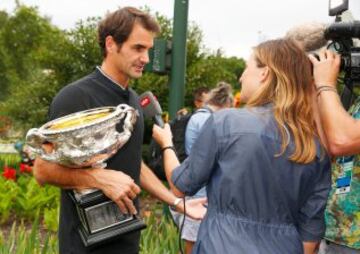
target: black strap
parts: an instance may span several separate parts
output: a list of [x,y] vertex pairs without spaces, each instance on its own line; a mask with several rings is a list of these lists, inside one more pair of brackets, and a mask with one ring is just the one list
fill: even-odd
[[176,155],[176,151],[174,146],[167,146],[161,149],[162,154],[165,150],[170,149],[174,151]]

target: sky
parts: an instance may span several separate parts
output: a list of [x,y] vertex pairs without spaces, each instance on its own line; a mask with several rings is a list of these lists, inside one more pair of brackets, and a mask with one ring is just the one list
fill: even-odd
[[[211,51],[222,50],[226,56],[234,56],[246,58],[250,55],[252,47],[264,40],[278,38],[284,35],[291,27],[307,22],[318,22],[333,23],[334,17],[328,17],[328,0],[216,0],[188,0],[189,6],[188,20],[197,24],[202,29],[204,46]],[[140,7],[148,6],[153,12],[157,11],[171,19],[174,11],[174,0],[20,0],[20,2],[29,6],[38,6],[41,15],[45,15],[51,18],[52,23],[63,29],[69,29],[74,27],[77,21],[88,17],[103,16],[109,11],[115,10],[119,7],[129,6]],[[12,12],[15,6],[15,0],[0,0],[0,9]],[[358,14],[360,10],[360,0],[350,0],[350,9],[354,14]],[[360,18],[360,14],[354,16]]]

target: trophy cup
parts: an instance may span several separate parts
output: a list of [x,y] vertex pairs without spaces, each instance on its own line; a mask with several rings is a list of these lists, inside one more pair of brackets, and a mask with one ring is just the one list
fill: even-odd
[[[31,150],[40,157],[45,160],[63,165],[70,168],[93,168],[106,167],[105,161],[117,152],[130,138],[137,116],[137,111],[131,107],[125,104],[121,104],[116,107],[106,107],[96,108],[75,113],[56,119],[45,124],[39,128],[34,128],[29,130],[26,136],[26,141]],[[114,239],[120,235],[136,230],[140,230],[146,227],[145,223],[138,217],[134,215],[123,214],[115,203],[104,195],[101,190],[93,189],[89,189],[80,191],[74,190],[69,192],[69,194],[75,204],[80,221],[79,233],[83,242],[86,247],[91,247],[96,246]],[[42,146],[45,143],[51,143],[54,149],[50,152],[45,151]],[[123,121],[123,132],[119,133],[116,130],[116,125],[119,121]]]

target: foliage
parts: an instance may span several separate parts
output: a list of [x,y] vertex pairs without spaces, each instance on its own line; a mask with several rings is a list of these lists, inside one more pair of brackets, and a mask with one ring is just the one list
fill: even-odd
[[17,176],[15,181],[7,179],[4,177],[0,177],[0,224],[6,222],[10,218],[20,218],[23,220],[30,221],[34,220],[37,214],[39,214],[41,218],[44,217],[44,225],[47,229],[57,231],[57,224],[59,208],[59,192],[58,188],[48,185],[43,187],[39,186],[34,178],[33,178],[31,173],[21,170],[20,157],[15,155],[0,155],[0,172],[7,167],[14,169]]
[[2,39],[4,39],[3,44],[7,54],[9,54],[11,61],[10,66],[14,68],[19,78],[26,78],[27,74],[31,71],[28,67],[31,65],[34,66],[33,58],[33,54],[37,51],[41,49],[42,41],[46,38],[45,34],[49,28],[49,24],[47,20],[38,15],[36,8],[20,7],[15,10],[15,15],[10,16],[3,29]]
[[[34,221],[30,230],[25,227],[24,223],[20,223],[14,222],[11,228],[9,235],[4,236],[3,232],[0,231],[0,254],[10,253],[21,254],[33,253],[38,254],[42,253],[47,254],[58,253],[58,243],[56,234],[53,232],[40,230],[39,216],[36,216]],[[146,229],[142,231],[140,243],[140,254],[170,254],[177,253],[179,249],[178,240],[178,233],[176,227],[171,220],[167,219],[160,220],[152,213],[145,221],[147,225]]]
[[0,223],[6,222],[10,217],[21,218],[30,221],[34,219],[36,213],[40,213],[40,215],[45,216],[45,225],[48,229],[57,230],[54,226],[54,220],[57,220],[57,217],[59,205],[59,192],[57,188],[49,186],[41,187],[37,184],[34,178],[30,176],[20,176],[16,182],[4,179],[2,176],[0,179],[0,199],[2,200],[0,203]]
[[31,230],[26,229],[25,225],[22,222],[19,227],[15,221],[12,226],[9,236],[4,237],[3,233],[0,234],[0,254],[6,254],[10,253],[19,254],[46,254],[58,253],[57,241],[57,237],[55,233],[50,232],[42,233],[39,228],[39,221],[37,216],[32,225]]
[[188,68],[188,74],[186,77],[186,85],[187,89],[185,97],[185,105],[192,105],[193,99],[192,94],[195,89],[201,86],[205,86],[211,88],[215,87],[218,82],[224,81],[232,85],[235,90],[239,88],[238,80],[245,66],[245,63],[234,57],[230,58],[226,58],[220,54],[216,55],[211,55],[204,58],[200,60],[195,64]]
[[20,189],[15,201],[14,208],[15,211],[18,216],[25,218],[33,219],[34,211],[44,212],[45,209],[49,210],[50,209],[54,210],[54,214],[58,211],[59,203],[59,189],[54,187],[48,186],[42,187],[38,185],[36,181],[32,176],[26,177],[20,177],[17,182]]
[[0,100],[4,98],[8,93],[8,87],[9,83],[8,76],[9,75],[7,67],[9,59],[8,55],[6,53],[4,46],[3,34],[4,28],[5,27],[8,20],[8,14],[4,11],[0,11],[0,92],[1,90],[0,96]]
[[6,114],[12,118],[16,128],[19,129],[26,130],[32,127],[40,125],[46,122],[48,108],[54,95],[57,91],[58,83],[53,74],[38,70],[30,74],[26,80],[19,81],[17,86],[11,86],[10,89],[11,96],[6,99],[0,106],[0,111],[6,112]]
[[[88,18],[87,20],[78,22],[75,27],[69,31],[63,31],[47,46],[53,50],[47,51],[48,55],[43,55],[41,61],[46,68],[52,71],[58,83],[57,90],[58,90],[65,85],[82,77],[88,74],[93,70],[95,66],[101,64],[101,56],[99,47],[97,42],[96,29],[99,18]],[[52,47],[55,43],[56,47]]]
[[21,160],[21,158],[19,154],[0,154],[0,170],[4,168],[6,166],[10,167],[15,168],[20,164]]
[[[99,64],[101,59],[96,40],[95,30],[97,19],[93,18],[78,23],[74,29],[67,32],[54,27],[48,19],[40,17],[36,8],[21,6],[16,9],[13,16],[9,17],[5,28],[0,29],[0,56],[8,54],[10,61],[0,60],[0,67],[4,66],[5,74],[0,70],[0,77],[5,76],[0,82],[0,88],[4,88],[2,95],[3,100],[0,104],[0,115],[6,115],[14,119],[16,129],[25,130],[31,127],[38,126],[46,122],[48,108],[55,94],[65,85],[91,72],[95,65]],[[21,46],[29,38],[33,39],[31,43]],[[11,44],[19,45],[12,49]],[[33,26],[28,29],[28,25]]]
[[146,220],[147,228],[142,231],[141,238],[140,248],[140,253],[145,254],[167,254],[178,253],[179,249],[178,231],[172,220],[164,216],[163,219],[156,218],[152,213]]

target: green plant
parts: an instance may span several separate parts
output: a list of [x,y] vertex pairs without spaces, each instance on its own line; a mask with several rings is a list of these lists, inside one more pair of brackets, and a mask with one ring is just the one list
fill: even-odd
[[58,222],[59,214],[59,207],[55,207],[57,208],[45,208],[44,211],[44,219],[43,224],[44,222],[44,227],[49,230],[57,233],[58,227],[59,220]]
[[178,231],[172,220],[162,216],[161,220],[152,213],[149,217],[145,219],[147,225],[146,229],[142,231],[141,237],[140,252],[142,254],[169,254],[178,253],[179,249]]
[[20,189],[14,205],[14,209],[17,215],[26,218],[33,219],[35,212],[39,212],[44,209],[52,207],[56,208],[59,203],[59,192],[58,188],[54,187],[48,185],[43,187],[39,186],[35,179],[31,176],[24,176],[18,178],[18,185]]
[[0,170],[1,170],[6,166],[18,169],[19,165],[21,161],[21,158],[19,154],[0,154]]
[[16,222],[14,222],[11,229],[9,234],[5,240],[2,231],[0,235],[1,242],[0,247],[0,254],[6,254],[10,253],[17,254],[39,254],[45,253],[49,254],[56,253],[58,248],[57,245],[56,235],[53,233],[45,233],[41,236],[42,233],[39,228],[39,216],[37,216],[32,226],[31,230],[26,229],[25,225],[22,222],[19,227]]
[[[4,232],[0,231],[0,254],[29,254],[27,253],[36,254],[50,254],[57,253],[58,247],[57,234],[49,230],[41,229],[41,224],[39,221],[39,213],[37,213],[30,229],[24,222],[14,222],[8,235],[4,236]],[[178,253],[179,249],[178,236],[178,231],[173,222],[165,217],[160,217],[155,213],[151,213],[149,217],[145,218],[147,228],[142,231],[140,243],[140,254],[171,254]],[[55,212],[52,210],[46,210],[50,213]],[[53,217],[53,213],[49,216]]]
[[20,176],[16,182],[4,179],[3,177],[0,177],[0,224],[6,222],[10,216],[27,220],[33,220],[38,212],[45,217],[45,210],[47,214],[45,221],[45,226],[50,229],[54,229],[55,220],[51,217],[57,217],[59,206],[59,192],[58,188],[51,186],[40,187],[32,176]]
[[11,166],[11,170],[15,170],[17,175],[15,179],[6,179],[5,175],[0,176],[0,224],[6,222],[10,217],[25,220],[34,220],[37,213],[45,217],[45,210],[46,212],[46,218],[44,218],[45,226],[46,228],[54,230],[56,221],[53,217],[57,217],[59,206],[59,189],[49,185],[42,187],[37,183],[32,174],[27,171],[22,170],[20,162],[20,157],[17,155],[5,154],[0,154],[0,171]]
[[5,180],[4,178],[0,177],[0,201],[1,199],[0,206],[0,224],[1,224],[7,221],[12,213],[13,213],[13,206],[16,201],[16,197],[17,197],[20,190],[19,186],[14,182],[13,181]]

